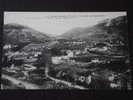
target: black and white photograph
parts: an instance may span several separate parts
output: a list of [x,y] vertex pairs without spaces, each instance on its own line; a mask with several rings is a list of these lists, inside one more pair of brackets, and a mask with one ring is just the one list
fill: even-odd
[[114,90],[132,90],[131,86],[132,80],[131,74],[130,57],[129,51],[128,28],[127,11],[113,12],[23,12],[18,12],[4,11],[3,38],[2,58],[1,79],[1,90],[14,89],[30,89],[34,90],[39,89],[65,89],[72,90],[70,89],[85,90],[99,90],[103,89]]

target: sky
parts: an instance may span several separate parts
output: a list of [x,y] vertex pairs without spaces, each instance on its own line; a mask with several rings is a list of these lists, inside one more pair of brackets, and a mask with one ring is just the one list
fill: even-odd
[[4,12],[4,24],[13,23],[15,23],[27,26],[32,28],[43,33],[49,34],[55,36],[60,35],[71,29],[78,27],[87,27],[92,26],[103,20],[108,18],[112,18],[124,15],[126,15],[126,12]]

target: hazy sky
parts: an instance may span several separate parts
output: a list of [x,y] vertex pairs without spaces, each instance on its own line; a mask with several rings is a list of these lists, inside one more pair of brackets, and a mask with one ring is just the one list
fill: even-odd
[[123,15],[126,15],[126,12],[5,12],[4,15],[4,24],[11,23],[17,23],[23,25],[30,26],[28,27],[34,28],[34,29],[39,31],[42,32],[54,35],[59,35],[73,28],[80,27],[85,27],[94,25],[98,23],[98,22],[103,20],[107,18],[111,18]]

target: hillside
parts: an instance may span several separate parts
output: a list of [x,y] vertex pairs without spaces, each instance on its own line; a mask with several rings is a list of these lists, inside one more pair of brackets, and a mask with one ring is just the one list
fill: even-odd
[[126,16],[121,16],[111,19],[107,19],[102,21],[95,25],[91,27],[77,28],[72,29],[66,32],[62,35],[61,34],[60,38],[67,39],[84,39],[96,41],[103,40],[103,41],[105,40],[114,39],[118,39],[118,38],[123,41],[127,40],[128,39],[124,38],[128,36],[127,32],[128,34],[127,29],[127,20]]
[[5,24],[4,26],[3,33],[4,37],[3,35],[4,41],[6,43],[10,43],[14,44],[19,43],[27,43],[36,42],[34,43],[38,42],[37,43],[48,41],[51,40],[49,39],[51,38],[44,33],[39,32],[33,29],[26,26],[21,25],[12,23],[8,24]]

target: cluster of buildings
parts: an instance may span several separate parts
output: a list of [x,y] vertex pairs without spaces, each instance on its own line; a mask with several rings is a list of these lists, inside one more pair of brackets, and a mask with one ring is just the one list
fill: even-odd
[[[29,66],[36,62],[37,60],[39,55],[42,55],[42,52],[45,47],[44,44],[30,44],[24,47],[22,50],[14,52],[11,51],[11,48],[17,47],[17,45],[6,44],[3,48],[5,51],[4,56],[5,54],[8,58],[8,60],[13,59],[17,61],[21,60],[25,61],[24,62],[23,66],[27,66],[23,68],[25,68],[25,70],[28,70],[37,69],[32,66]],[[95,53],[93,54],[99,53],[103,53],[103,54],[107,52],[108,53],[112,48],[113,44],[105,43],[95,43],[92,45],[86,46],[85,48],[81,50],[79,49],[70,50],[70,49],[61,50],[61,52],[65,52],[66,54],[67,55],[55,56],[51,56],[51,60],[52,64],[53,64],[57,65],[65,62],[66,63],[70,63],[68,64],[75,63],[76,64],[80,63],[73,59],[70,58],[72,58],[88,54],[89,53]],[[92,77],[96,76],[95,75],[95,73],[90,74],[92,75],[83,76],[85,75],[81,75],[74,77],[75,81],[80,81],[78,82],[84,83],[84,82],[88,84],[88,85],[92,83]],[[119,83],[114,83],[115,77],[117,77],[113,74],[107,77],[109,78],[107,79],[110,83],[110,87],[114,88],[118,88],[120,86]],[[87,62],[96,63],[103,63],[104,61],[105,60],[101,60],[97,57],[95,57],[89,61]],[[85,43],[81,41],[76,42],[72,41],[71,43],[75,45],[81,45]],[[14,68],[14,65],[12,65],[11,68]],[[65,42],[68,44],[69,44],[69,42]],[[25,72],[25,76],[27,75]],[[119,43],[116,44],[119,45]],[[50,44],[53,45],[55,44]],[[29,65],[27,64],[31,64]]]
[[5,52],[2,54],[8,58],[8,61],[13,60],[16,62],[23,61],[26,63],[30,63],[30,64],[34,63],[37,59],[38,56],[42,54],[42,51],[44,47],[44,45],[40,44],[30,44],[26,46],[22,49],[18,51],[12,51],[12,48],[17,47],[17,45],[6,44],[5,46],[4,44],[3,51]]
[[66,62],[67,60],[68,62],[70,58],[73,57],[74,57],[74,53],[70,50],[65,51],[67,52],[67,55],[59,56],[55,56],[51,57],[52,63],[55,64],[59,64],[64,62],[65,61]]
[[80,45],[86,43],[85,41],[70,41],[72,42],[68,41],[70,42],[64,42],[67,44]]
[[[110,49],[109,46],[105,45],[107,44],[102,43],[98,43],[93,46],[88,46],[82,50],[68,50],[70,49],[66,50],[61,50],[64,52],[65,51],[67,55],[57,56],[53,56],[52,59],[53,64],[59,64],[65,61],[66,61],[70,62],[70,58],[76,57],[81,55],[81,56],[86,54],[90,52],[97,52],[104,53]],[[96,63],[100,62],[98,58],[96,59],[97,58],[91,60],[93,61],[90,62]]]

